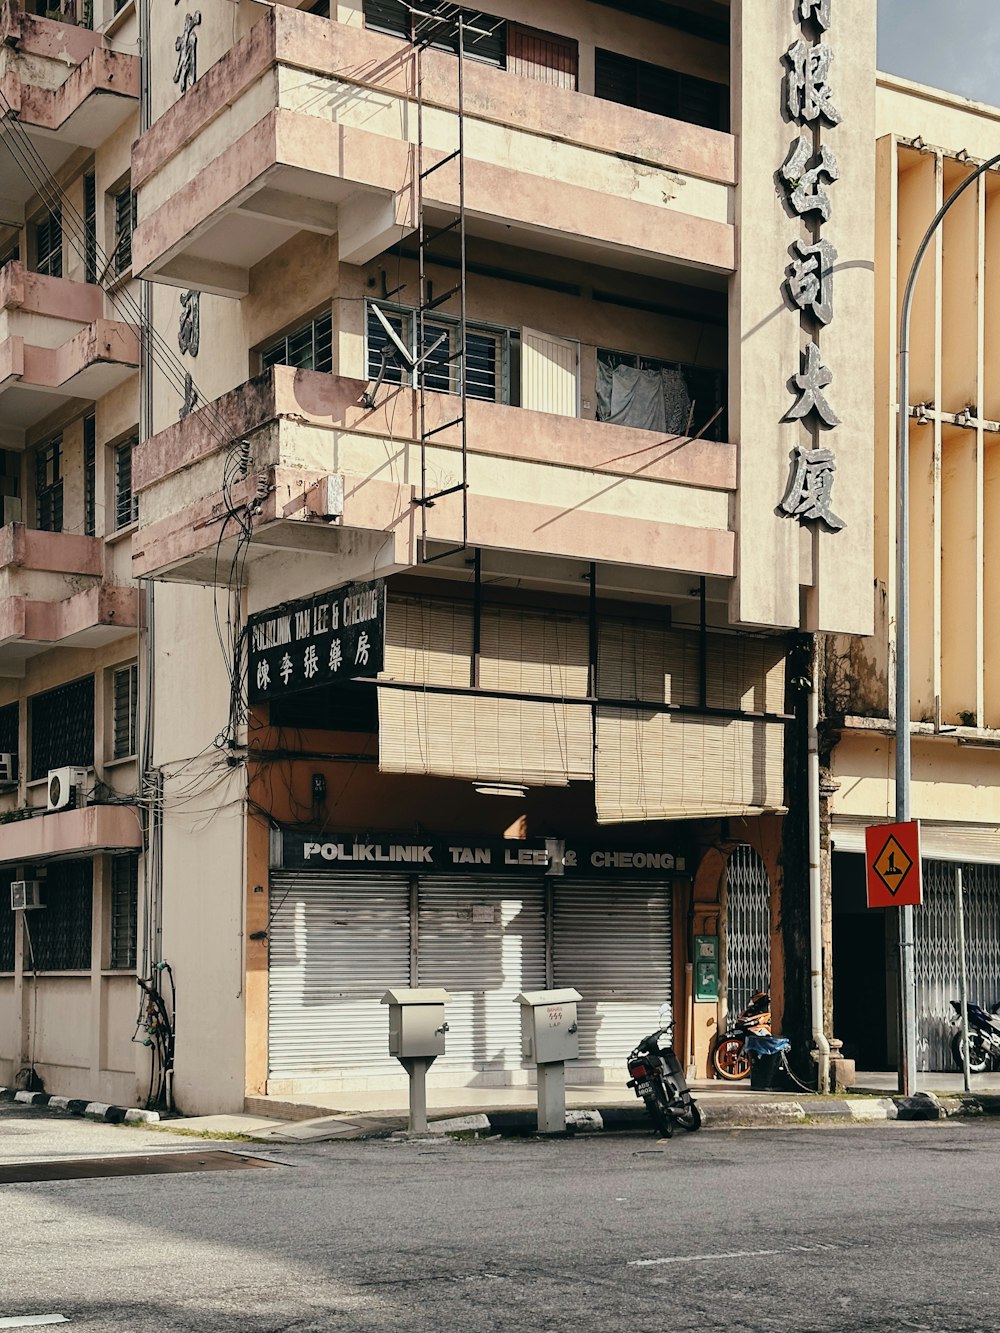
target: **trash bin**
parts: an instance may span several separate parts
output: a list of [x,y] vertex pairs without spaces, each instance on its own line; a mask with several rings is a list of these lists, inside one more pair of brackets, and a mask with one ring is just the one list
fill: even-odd
[[750,1085],[752,1089],[762,1091],[784,1091],[788,1089],[788,1082],[783,1067],[783,1053],[791,1048],[788,1040],[780,1037],[750,1035],[747,1040],[745,1049],[751,1060]]

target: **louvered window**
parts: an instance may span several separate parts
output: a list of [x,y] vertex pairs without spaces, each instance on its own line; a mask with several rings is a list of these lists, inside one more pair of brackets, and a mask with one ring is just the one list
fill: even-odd
[[47,442],[39,445],[36,451],[36,524],[41,531],[61,532],[63,525],[63,483],[61,471],[62,449],[62,435],[58,434]]
[[138,690],[138,672],[137,663],[116,670],[113,675],[113,758],[118,759],[134,756],[136,752],[136,733]]
[[[466,19],[465,46],[466,57],[501,68],[506,66],[507,26],[503,20],[482,13],[476,10],[465,9],[461,11]],[[400,0],[364,0],[365,23],[368,28],[408,39],[411,35],[411,6]],[[425,34],[432,38],[431,45],[437,49],[447,50],[457,53],[458,39],[455,20],[459,11],[457,6],[448,5],[448,22],[437,25],[417,13],[412,16],[418,36]]]
[[0,973],[8,973],[14,971],[16,930],[19,917],[11,908],[9,884],[13,876],[8,872],[0,882]]
[[91,413],[83,418],[84,467],[83,472],[84,532],[87,536],[96,536],[96,416]]
[[332,315],[328,313],[315,319],[264,348],[261,353],[261,367],[263,371],[274,365],[284,365],[327,373],[332,373]]
[[[0,708],[0,754],[10,754],[12,759],[11,776],[15,778],[18,773],[19,751],[19,704],[15,702]],[[2,887],[0,887],[0,896],[2,896]]]
[[110,969],[132,970],[136,967],[137,943],[138,857],[134,855],[113,857],[111,865],[110,959]]
[[35,225],[36,272],[56,278],[62,276],[62,226],[61,211],[46,213]]
[[595,75],[595,93],[597,97],[660,115],[719,130],[725,129],[728,123],[728,89],[723,85],[598,48],[596,52]]
[[138,497],[134,494],[132,486],[132,466],[133,450],[139,439],[134,436],[115,447],[115,526],[118,531],[138,520]]
[[132,234],[135,222],[135,199],[130,185],[114,195],[115,250],[114,255],[114,265],[116,274],[120,275],[131,269],[132,257]]
[[96,181],[94,173],[87,173],[84,178],[85,281],[92,284],[96,283],[98,270],[97,259],[96,198]]
[[92,766],[94,757],[94,677],[89,676],[32,697],[29,701],[30,743],[30,780],[43,780],[51,769],[71,765]]
[[48,862],[43,875],[32,871],[25,878],[37,878],[41,886],[41,899],[45,910],[31,912],[29,926],[30,949],[25,949],[25,969],[41,971],[87,970],[91,967],[92,945],[91,941],[93,864],[92,860]]
[[[497,402],[509,402],[510,335],[508,331],[466,323],[466,392],[468,397]],[[425,319],[423,345],[428,354],[421,368],[425,388],[435,391],[455,393],[460,392],[460,359],[458,355],[458,322],[437,316]],[[367,361],[369,379],[377,379],[385,356],[383,382],[408,384],[411,377],[402,358],[370,304],[367,321],[368,354]],[[417,317],[412,310],[395,309],[379,305],[380,310],[411,355],[415,355]]]

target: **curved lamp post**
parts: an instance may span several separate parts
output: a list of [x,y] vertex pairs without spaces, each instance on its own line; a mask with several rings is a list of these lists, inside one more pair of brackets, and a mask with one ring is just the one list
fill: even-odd
[[[932,220],[914,256],[904,293],[900,321],[899,351],[897,479],[897,580],[895,706],[896,718],[896,822],[907,822],[910,818],[911,754],[910,715],[909,603],[909,337],[912,300],[920,266],[931,241],[943,219],[967,188],[1000,162],[999,153],[978,167],[955,188]],[[913,907],[906,906],[899,909],[900,971],[903,1051],[899,1077],[899,1091],[910,1096],[916,1088],[916,996],[913,915]]]

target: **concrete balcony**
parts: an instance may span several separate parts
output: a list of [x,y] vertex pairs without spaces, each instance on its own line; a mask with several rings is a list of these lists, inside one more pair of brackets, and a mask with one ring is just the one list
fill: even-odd
[[[139,225],[133,239],[133,265],[145,277],[237,298],[249,291],[249,270],[300,230],[338,235],[341,262],[364,264],[414,229],[417,159],[412,50],[396,39],[276,5],[137,141],[133,151],[132,182],[138,193]],[[722,276],[734,270],[734,229],[731,223],[735,155],[733,137],[468,62],[465,77],[465,189],[468,231],[476,236],[610,266],[692,281],[692,270]],[[442,161],[457,147],[456,60],[431,50],[423,55],[424,170]],[[458,170],[452,160],[425,180],[425,198],[431,222],[446,220],[457,206]]]
[[70,399],[97,400],[139,369],[140,341],[135,326],[103,318],[105,296],[99,287],[29,272],[18,262],[11,262],[0,273],[0,447],[24,448],[24,433]]
[[[30,135],[32,147],[50,172],[57,172],[78,148],[94,149],[109,138],[138,107],[140,62],[137,56],[109,50],[102,35],[80,26],[25,14],[18,0],[4,0],[0,9],[0,89],[9,106],[3,108]],[[37,186],[27,179],[13,153],[0,153],[0,202],[6,210],[21,207],[36,193]],[[13,211],[4,211],[3,217],[15,217]],[[18,133],[8,125],[5,135]]]
[[0,675],[23,676],[27,659],[55,647],[95,647],[134,632],[138,624],[139,606],[137,589],[106,583],[104,571],[105,551],[103,540],[73,534],[38,531],[17,523],[0,527]]
[[[140,496],[140,528],[133,538],[133,574],[204,583],[226,582],[239,531],[232,511],[249,504],[255,510],[249,565],[281,549],[347,557],[389,574],[416,564],[421,519],[413,481],[420,477],[419,417],[415,392],[401,388],[372,410],[362,404],[365,382],[277,366],[138,446],[133,463],[133,484]],[[606,561],[616,566],[733,577],[735,552],[729,512],[736,485],[736,448],[729,444],[671,436],[469,399],[468,408],[468,544],[559,558]],[[461,475],[460,439],[454,427],[435,436],[424,461],[434,491],[452,485]],[[451,494],[428,511],[431,540],[453,545],[462,535],[462,496]],[[247,441],[237,478],[226,495],[222,489],[225,448],[218,439],[221,420],[230,439]],[[427,426],[444,425],[454,417],[456,399],[448,394],[427,394]],[[342,486],[342,502],[330,494]]]
[[34,863],[58,857],[90,854],[102,851],[123,851],[140,849],[142,845],[142,829],[137,807],[123,804],[93,805],[65,811],[37,813],[32,817],[14,821],[0,827],[0,864]]

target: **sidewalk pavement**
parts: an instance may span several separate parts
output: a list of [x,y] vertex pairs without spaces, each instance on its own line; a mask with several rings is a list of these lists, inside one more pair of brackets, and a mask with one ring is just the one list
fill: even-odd
[[[919,1079],[920,1092],[910,1100],[898,1097],[896,1073],[859,1073],[855,1087],[847,1094],[823,1097],[813,1094],[754,1090],[747,1083],[729,1084],[707,1080],[692,1081],[691,1086],[706,1128],[754,1128],[837,1120],[864,1122],[940,1118],[946,1115],[1000,1114],[1000,1074],[972,1076],[972,1094],[964,1094],[961,1074],[924,1074]],[[407,1129],[407,1088],[404,1083],[390,1089],[247,1099],[244,1114],[165,1119],[163,1128],[213,1136],[232,1133],[257,1142],[286,1143],[387,1137]],[[535,1090],[529,1087],[447,1087],[432,1085],[427,1090],[430,1133],[531,1134],[536,1128]],[[566,1087],[567,1125],[572,1132],[652,1130],[644,1107],[622,1083]]]

